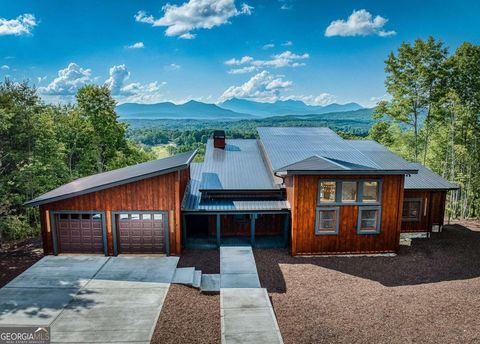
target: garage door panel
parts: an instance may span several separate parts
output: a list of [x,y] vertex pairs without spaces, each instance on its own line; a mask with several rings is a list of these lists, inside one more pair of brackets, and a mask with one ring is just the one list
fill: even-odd
[[117,242],[119,253],[166,253],[165,239],[164,241],[165,234],[163,218],[162,214],[144,214],[140,213],[130,213],[118,214],[116,217],[116,222],[118,238]]
[[59,253],[103,253],[104,246],[103,241],[103,228],[101,218],[93,218],[91,214],[65,214],[63,213],[56,216],[56,225]]

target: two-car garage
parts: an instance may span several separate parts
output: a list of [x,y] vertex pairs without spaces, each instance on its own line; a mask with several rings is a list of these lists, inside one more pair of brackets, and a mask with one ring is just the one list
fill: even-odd
[[156,160],[98,174],[78,179],[42,195],[26,203],[31,206],[40,205],[42,235],[45,254],[78,254],[82,253],[111,255],[124,254],[154,254],[179,255],[181,251],[181,204],[184,192],[190,179],[189,165],[195,156],[196,150],[167,158]]
[[[167,212],[112,212],[114,254],[168,254],[168,219]],[[108,254],[105,212],[76,212],[61,211],[52,213],[53,218],[52,222],[54,229],[54,243],[55,253],[75,253]]]

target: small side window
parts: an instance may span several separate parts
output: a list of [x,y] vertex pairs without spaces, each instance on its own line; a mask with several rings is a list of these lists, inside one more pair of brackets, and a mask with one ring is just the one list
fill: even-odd
[[359,212],[357,226],[357,234],[377,234],[380,232],[381,216],[381,207],[359,207]]
[[319,203],[334,203],[336,200],[336,182],[334,181],[320,181],[319,186]]
[[368,203],[372,203],[379,202],[380,198],[379,191],[379,182],[377,181],[364,181],[363,183],[362,196],[362,202]]
[[412,198],[408,199],[404,199],[402,215],[402,221],[405,222],[418,222],[421,220],[422,206],[422,199],[420,198]]
[[316,218],[315,235],[334,235],[338,234],[339,228],[339,207],[326,207],[324,208],[317,208],[316,214]]

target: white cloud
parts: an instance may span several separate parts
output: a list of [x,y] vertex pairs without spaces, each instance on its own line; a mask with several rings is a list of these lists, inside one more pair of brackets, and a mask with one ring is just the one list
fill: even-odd
[[120,102],[132,102],[147,103],[156,102],[162,100],[161,88],[167,83],[165,82],[158,83],[157,81],[144,84],[136,82],[132,83],[127,83],[131,75],[125,64],[120,65],[114,65],[109,70],[109,78],[105,81],[105,85],[109,88],[113,96]]
[[239,59],[232,58],[224,62],[227,65],[233,65],[237,66],[244,65],[245,67],[236,69],[232,69],[227,72],[230,74],[240,74],[252,72],[256,71],[262,68],[276,68],[291,67],[293,68],[303,66],[306,64],[302,61],[309,58],[309,54],[306,53],[301,55],[295,54],[290,51],[286,51],[276,55],[271,56],[271,58],[267,60],[256,60],[250,56],[244,56]]
[[271,49],[275,47],[275,44],[271,43],[267,44],[266,44],[261,48],[265,50]]
[[389,19],[379,16],[374,17],[369,12],[364,9],[358,11],[354,10],[347,20],[338,20],[332,21],[325,31],[325,36],[329,37],[336,36],[360,36],[377,35],[383,37],[395,35],[396,31],[385,31],[383,28]]
[[180,69],[181,67],[180,65],[173,63],[170,64],[165,66],[164,65],[164,69],[168,71],[174,71]]
[[289,1],[291,0],[279,0],[280,4],[281,2],[282,4],[280,8],[282,10],[291,10],[293,8],[293,4]]
[[0,68],[0,69],[4,70],[8,70],[11,68],[7,65],[2,65]]
[[76,94],[77,90],[82,87],[93,82],[93,80],[91,77],[91,69],[84,69],[75,63],[71,62],[65,69],[58,70],[58,75],[48,86],[39,88],[39,93],[47,95],[72,95]]
[[290,88],[294,84],[290,81],[283,79],[283,76],[270,74],[268,71],[262,71],[251,78],[243,84],[239,86],[231,86],[220,96],[219,101],[223,101],[234,97],[251,99],[259,101],[274,101],[279,99],[282,92]]
[[286,46],[292,46],[293,44],[293,42],[291,41],[285,41],[283,44],[282,42],[282,46],[288,47]]
[[143,42],[137,42],[131,45],[126,46],[127,49],[143,49],[145,46]]
[[241,15],[251,15],[253,7],[243,3],[239,10],[235,5],[234,0],[190,0],[180,5],[173,5],[168,3],[162,7],[164,14],[161,18],[155,18],[144,11],[139,11],[134,17],[137,22],[149,24],[155,27],[161,26],[167,28],[165,32],[166,36],[177,36],[184,39],[191,39],[195,38],[195,34],[190,31],[201,29],[210,29],[214,27],[229,23],[230,18]]
[[34,27],[38,24],[34,15],[27,13],[26,14],[20,15],[14,19],[10,19],[0,18],[0,36],[5,35],[13,35],[17,36],[30,34]]
[[321,93],[321,94],[314,96],[316,95],[297,95],[299,96],[294,95],[283,97],[282,100],[300,100],[309,105],[318,105],[323,106],[336,102],[337,98],[337,97],[331,94],[327,93]]
[[254,66],[245,66],[245,67],[233,69],[231,69],[226,73],[233,74],[244,74],[253,72],[257,70],[258,68]]
[[225,62],[226,65],[242,65],[250,62],[254,60],[253,59],[251,56],[244,56],[240,59],[237,59],[233,58],[226,61]]

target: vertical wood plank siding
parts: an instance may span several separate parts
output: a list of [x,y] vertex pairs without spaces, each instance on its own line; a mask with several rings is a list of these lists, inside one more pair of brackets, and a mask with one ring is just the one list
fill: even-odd
[[[422,199],[422,208],[420,220],[415,222],[411,221],[407,222],[402,222],[401,228],[401,232],[432,232],[432,225],[443,225],[445,213],[446,191],[416,190],[405,190],[404,194],[404,198],[418,198]],[[428,205],[425,212],[425,202]]]
[[[374,177],[370,176],[350,176],[346,177],[332,176],[306,176],[296,175],[286,179],[287,197],[291,205],[292,219],[292,244],[291,251],[292,255],[326,254],[395,252],[398,247],[398,242],[400,227],[401,206],[403,195],[403,175]],[[339,230],[338,235],[315,235],[315,222],[317,202],[318,183],[322,179],[366,180],[377,179],[382,181],[382,193],[381,198],[382,202],[381,227],[380,233],[375,235],[361,235],[357,234],[358,205],[340,205]]]
[[40,207],[42,234],[45,254],[53,254],[52,234],[47,232],[47,211],[106,211],[106,222],[108,249],[109,255],[113,255],[112,220],[111,211],[169,211],[169,224],[170,254],[175,255],[181,254],[181,222],[180,210],[182,197],[190,176],[188,168],[183,170],[122,185],[42,205]]

